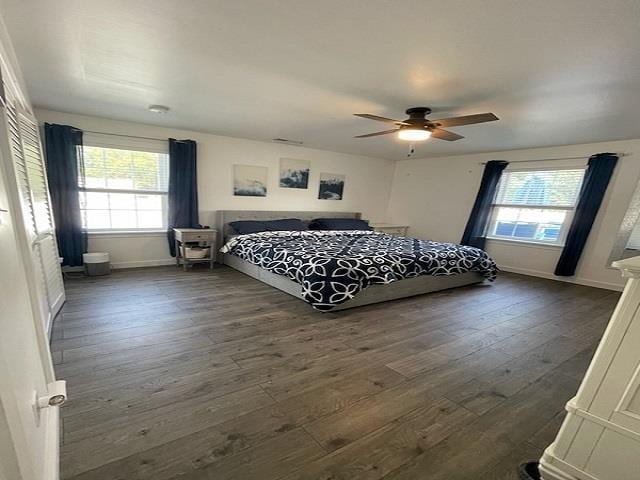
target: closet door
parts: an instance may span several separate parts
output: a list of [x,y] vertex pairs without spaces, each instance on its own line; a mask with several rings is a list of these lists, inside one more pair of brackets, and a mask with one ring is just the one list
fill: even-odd
[[41,146],[37,123],[25,113],[19,112],[15,102],[8,93],[5,98],[5,107],[8,138],[16,177],[27,241],[30,252],[36,285],[33,293],[39,300],[45,331],[49,331],[53,319],[62,306],[65,298],[52,215]]
[[58,313],[65,299],[64,286],[62,278],[50,198],[38,126],[33,118],[21,113],[19,119],[20,133],[32,200],[36,233],[35,243],[42,265],[42,273],[46,291],[51,319]]

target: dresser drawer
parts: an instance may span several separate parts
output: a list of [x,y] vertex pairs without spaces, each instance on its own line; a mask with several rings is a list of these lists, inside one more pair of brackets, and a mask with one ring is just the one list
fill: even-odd
[[214,242],[216,237],[215,232],[176,232],[176,239],[182,242],[196,242],[207,241]]
[[197,233],[187,233],[182,235],[183,239],[184,242],[201,241],[208,241],[213,240],[214,236],[213,234]]

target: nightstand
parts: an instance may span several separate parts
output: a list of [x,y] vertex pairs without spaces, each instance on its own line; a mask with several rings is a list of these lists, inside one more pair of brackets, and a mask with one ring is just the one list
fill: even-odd
[[[176,263],[177,266],[183,265],[185,272],[190,264],[208,262],[212,270],[216,256],[217,234],[217,230],[208,229],[174,228],[175,239]],[[209,247],[209,255],[203,258],[188,258],[184,255],[183,246],[188,243],[198,243],[198,246]]]
[[409,226],[405,225],[392,224],[380,223],[369,223],[370,227],[375,231],[390,234],[390,235],[407,236]]

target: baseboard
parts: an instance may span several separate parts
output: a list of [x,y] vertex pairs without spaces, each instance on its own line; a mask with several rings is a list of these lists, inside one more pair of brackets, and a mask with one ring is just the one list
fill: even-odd
[[175,265],[175,258],[170,258],[168,259],[147,260],[141,261],[115,262],[111,262],[111,268],[116,269],[133,268],[137,268],[158,266]]
[[621,291],[624,289],[624,285],[614,283],[591,280],[578,277],[562,277],[551,274],[547,272],[530,269],[526,269],[518,267],[514,267],[503,265],[499,265],[500,270],[508,272],[543,278],[551,279],[564,282],[577,284],[617,291]]
[[62,272],[65,273],[69,272],[70,273],[82,272],[84,271],[84,267],[82,266],[62,266]]

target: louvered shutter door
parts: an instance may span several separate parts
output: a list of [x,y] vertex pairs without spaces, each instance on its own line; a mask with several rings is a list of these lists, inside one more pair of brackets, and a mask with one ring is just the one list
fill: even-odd
[[19,118],[20,133],[33,205],[34,220],[37,237],[36,242],[39,246],[45,284],[51,316],[55,316],[64,302],[64,286],[62,278],[52,213],[38,127],[36,121],[20,113]]
[[33,203],[34,222],[37,235],[40,235],[53,233],[53,222],[51,212],[42,154],[41,154],[39,134],[37,125],[31,120],[23,115],[19,115],[19,119],[20,135],[22,146]]
[[29,250],[31,254],[31,263],[33,267],[35,279],[38,284],[34,293],[37,298],[43,323],[46,330],[51,319],[51,312],[48,295],[46,289],[46,282],[39,244],[35,242],[37,235],[36,231],[35,218],[26,162],[23,152],[17,110],[12,96],[7,93],[5,110],[8,134],[18,189]]
[[21,144],[18,118],[15,106],[11,97],[7,94],[6,103],[6,112],[9,141],[15,170],[18,189],[19,191],[26,231],[31,242],[35,240],[36,234],[35,215],[33,209],[33,204],[31,198],[27,168]]
[[5,108],[8,140],[10,146],[20,201],[26,236],[31,254],[31,262],[36,283],[33,293],[37,298],[40,305],[42,318],[46,331],[48,331],[52,320],[64,302],[64,288],[59,261],[44,165],[37,124],[33,120],[18,112],[15,101],[8,91],[5,98]]

